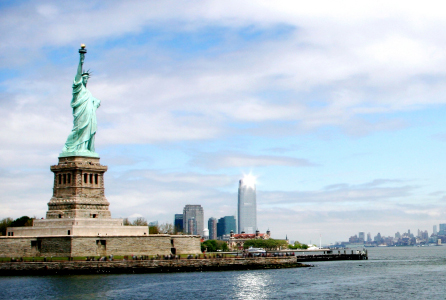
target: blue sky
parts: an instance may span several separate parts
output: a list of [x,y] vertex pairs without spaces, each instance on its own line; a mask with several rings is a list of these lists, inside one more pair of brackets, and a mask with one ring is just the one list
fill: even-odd
[[446,19],[440,2],[425,2],[423,6],[405,1],[343,1],[335,3],[328,1],[304,2],[292,1],[77,1],[5,1],[0,6],[0,125],[0,218],[26,215],[44,217],[52,190],[52,176],[48,166],[55,164],[72,125],[70,102],[72,81],[76,71],[80,43],[86,43],[88,51],[84,66],[94,71],[87,88],[102,102],[97,114],[96,150],[109,170],[106,174],[106,194],[113,217],[145,217],[148,221],[171,222],[186,204],[202,204],[207,219],[236,213],[238,180],[250,172],[257,177],[258,227],[263,232],[269,228],[275,238],[288,238],[303,242],[318,241],[320,234],[324,243],[345,240],[361,231],[388,236],[400,231],[432,230],[432,226],[446,221],[445,187],[446,97]]

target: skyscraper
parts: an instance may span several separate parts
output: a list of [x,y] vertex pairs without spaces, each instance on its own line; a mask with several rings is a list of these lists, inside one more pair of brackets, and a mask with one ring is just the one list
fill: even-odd
[[365,232],[359,232],[358,239],[359,241],[357,242],[362,243],[365,241]]
[[219,219],[217,225],[217,237],[220,238],[224,235],[229,235],[231,231],[235,232],[236,228],[235,216],[226,216],[224,217]]
[[256,195],[255,178],[252,176],[246,176],[239,181],[238,198],[238,233],[244,232],[247,233],[255,233],[257,228],[256,211]]
[[187,229],[188,227],[187,233],[190,234],[197,235],[198,233],[197,229],[197,225],[196,221],[194,217],[192,217],[187,220]]
[[174,228],[175,232],[183,232],[183,214],[175,214],[174,223]]
[[201,235],[203,234],[204,226],[204,215],[203,208],[199,205],[186,205],[183,210],[183,230],[186,234]]
[[209,217],[208,223],[209,235],[209,239],[213,240],[217,239],[217,219],[212,217],[210,219]]

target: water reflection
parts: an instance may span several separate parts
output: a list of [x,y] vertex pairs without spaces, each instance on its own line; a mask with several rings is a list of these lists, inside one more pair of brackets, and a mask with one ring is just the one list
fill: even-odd
[[234,278],[234,287],[235,289],[234,294],[236,299],[244,299],[248,300],[255,299],[267,299],[271,291],[268,286],[272,284],[272,279],[271,274],[268,274],[268,272],[260,272],[253,271],[249,272],[242,272],[238,274]]

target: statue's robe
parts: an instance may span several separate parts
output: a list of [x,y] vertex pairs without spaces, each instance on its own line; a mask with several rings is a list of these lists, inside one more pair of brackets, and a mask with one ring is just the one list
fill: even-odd
[[66,141],[63,152],[95,152],[94,144],[94,140],[97,127],[96,111],[100,104],[100,100],[94,98],[89,90],[82,84],[82,76],[79,81],[74,80],[73,87],[73,97],[71,102],[71,106],[73,109],[73,115],[74,119],[73,124],[73,128]]

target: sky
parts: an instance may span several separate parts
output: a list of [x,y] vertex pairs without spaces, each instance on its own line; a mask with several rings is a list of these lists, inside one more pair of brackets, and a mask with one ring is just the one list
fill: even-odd
[[174,213],[181,213],[185,204],[202,204],[205,218],[236,215],[238,181],[249,173],[256,177],[258,229],[263,233],[269,228],[273,238],[287,238],[305,243],[332,243],[345,240],[361,231],[390,236],[398,232],[426,230],[431,234],[433,225],[446,222],[446,162],[444,156],[446,145],[446,5],[439,1],[202,1],[90,1],[0,1],[0,183],[0,218],[28,216],[44,217],[52,194],[53,175],[49,167],[55,164],[72,127],[71,88],[78,64],[80,43],[87,44],[85,67],[93,72],[87,87],[102,104],[97,111],[98,127],[95,146],[103,165],[109,166],[104,181],[112,217],[143,217],[150,221],[173,223]]

